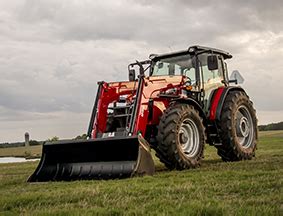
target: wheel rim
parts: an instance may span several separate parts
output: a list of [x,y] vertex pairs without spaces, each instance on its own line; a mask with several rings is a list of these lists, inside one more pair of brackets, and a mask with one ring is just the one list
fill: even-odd
[[238,141],[243,148],[247,148],[251,147],[253,143],[254,133],[254,127],[252,118],[250,113],[247,107],[243,105],[239,107],[236,113],[236,132]]
[[182,124],[179,131],[178,138],[179,136],[179,141],[181,148],[182,151],[186,157],[193,157],[198,153],[199,145],[199,132],[197,127],[195,123],[190,119],[185,119]]

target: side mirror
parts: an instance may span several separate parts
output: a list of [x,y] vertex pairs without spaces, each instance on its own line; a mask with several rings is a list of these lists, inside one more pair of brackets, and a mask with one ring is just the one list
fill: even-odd
[[129,81],[135,81],[135,77],[136,77],[135,73],[135,69],[130,69],[129,72]]
[[218,59],[216,55],[210,55],[207,57],[207,61],[208,69],[211,70],[217,70],[218,68]]

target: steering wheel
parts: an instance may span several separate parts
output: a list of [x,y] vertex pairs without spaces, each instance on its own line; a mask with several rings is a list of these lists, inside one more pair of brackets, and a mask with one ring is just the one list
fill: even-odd
[[192,83],[191,78],[190,78],[186,76],[187,80],[185,81],[185,85],[188,86],[192,85]]

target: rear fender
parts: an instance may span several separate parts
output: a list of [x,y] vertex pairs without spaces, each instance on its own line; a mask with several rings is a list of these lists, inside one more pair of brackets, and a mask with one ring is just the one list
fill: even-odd
[[229,92],[234,91],[241,91],[245,93],[244,89],[238,86],[229,86],[227,87],[221,87],[215,90],[214,94],[213,92],[213,97],[212,101],[210,105],[209,120],[214,121],[220,121],[222,110],[226,98]]

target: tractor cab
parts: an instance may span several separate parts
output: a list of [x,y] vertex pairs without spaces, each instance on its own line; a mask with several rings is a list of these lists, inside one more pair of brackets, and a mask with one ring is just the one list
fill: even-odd
[[[191,90],[187,93],[201,104],[202,108],[207,112],[208,112],[212,94],[214,90],[222,86],[228,86],[229,83],[227,67],[225,60],[232,58],[232,55],[227,52],[221,50],[199,46],[193,46],[186,50],[161,55],[151,54],[149,57],[150,60],[134,63],[129,65],[129,76],[130,80],[134,80],[135,74],[134,66],[139,66],[139,70],[142,70],[144,74],[146,70],[149,77],[176,76],[182,76],[186,79],[185,84]],[[144,70],[140,68],[144,66]]]

